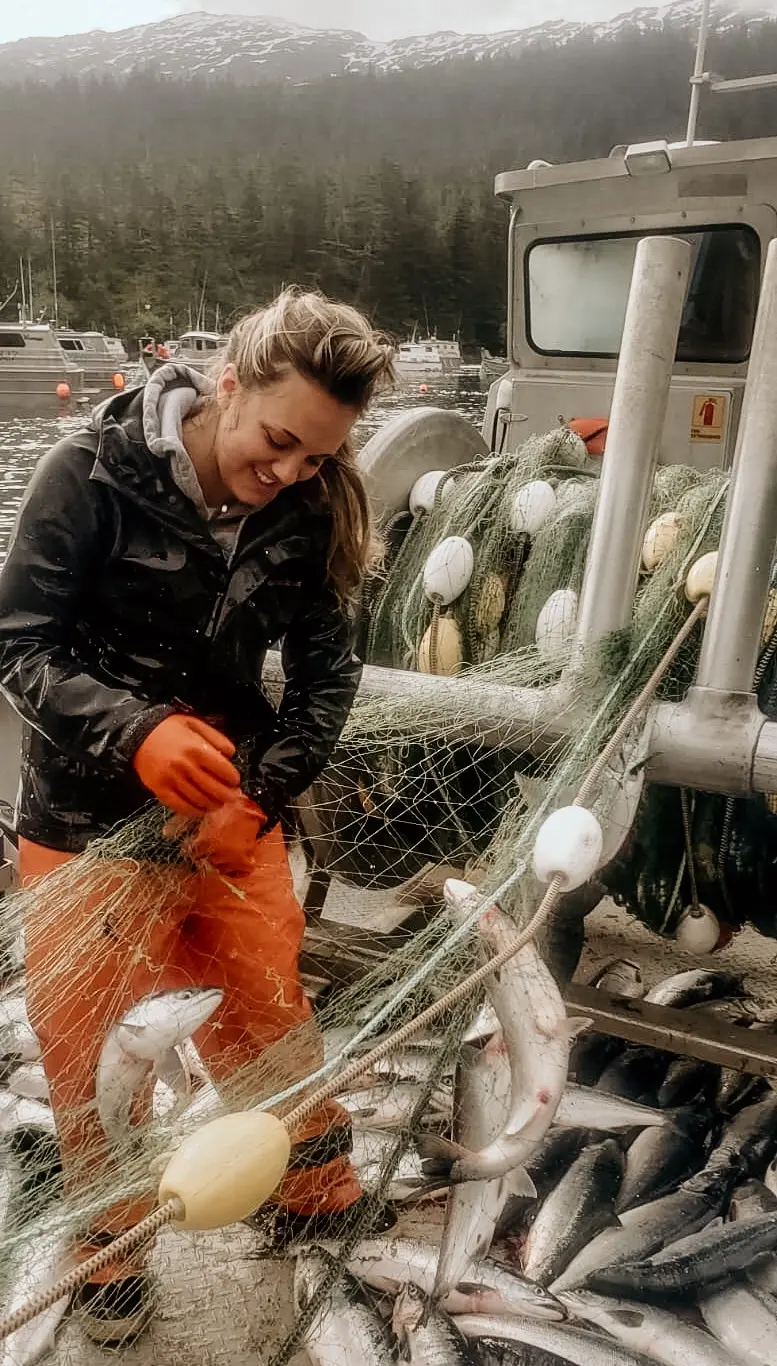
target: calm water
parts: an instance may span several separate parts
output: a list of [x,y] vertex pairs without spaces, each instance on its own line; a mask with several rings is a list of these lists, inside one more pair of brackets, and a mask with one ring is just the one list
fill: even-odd
[[[0,559],[4,555],[19,503],[36,462],[54,443],[69,432],[78,430],[83,424],[83,417],[0,420]],[[486,395],[479,390],[477,370],[467,370],[444,384],[429,384],[427,394],[421,394],[413,388],[407,388],[384,399],[371,410],[356,429],[357,444],[361,445],[372,434],[399,412],[415,406],[433,406],[455,409],[479,427],[485,407]]]

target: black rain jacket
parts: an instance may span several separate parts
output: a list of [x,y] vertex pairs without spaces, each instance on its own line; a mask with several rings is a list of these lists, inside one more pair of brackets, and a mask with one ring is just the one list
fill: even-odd
[[[61,851],[80,852],[91,839],[132,816],[152,799],[131,768],[133,755],[155,726],[171,712],[190,712],[218,726],[239,746],[244,789],[274,822],[288,799],[300,794],[324,768],[344,725],[361,677],[361,665],[352,650],[353,624],[326,578],[331,517],[318,479],[293,486],[244,519],[229,563],[192,502],[177,487],[166,459],[152,453],[143,440],[142,390],[131,390],[110,401],[93,419],[93,427],[63,439],[39,462],[24,496],[0,581],[0,688],[24,720],[21,779],[15,822],[19,835]],[[281,640],[286,690],[277,713],[262,689],[262,669],[267,647]]]

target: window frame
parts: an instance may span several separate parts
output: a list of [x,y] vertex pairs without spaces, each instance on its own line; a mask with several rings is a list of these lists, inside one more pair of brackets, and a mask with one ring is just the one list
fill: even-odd
[[686,237],[690,235],[717,234],[734,231],[749,234],[754,240],[757,252],[756,271],[759,289],[756,295],[749,343],[744,354],[724,358],[690,354],[675,357],[675,363],[689,366],[710,365],[734,367],[747,365],[752,349],[752,340],[764,261],[763,243],[758,229],[751,223],[744,221],[721,220],[716,222],[707,221],[692,225],[688,223],[660,227],[611,229],[585,233],[542,234],[526,245],[522,261],[523,327],[525,340],[529,348],[537,355],[547,360],[592,361],[617,361],[619,351],[555,349],[542,347],[536,342],[531,329],[531,297],[530,264],[532,253],[539,247],[545,245],[557,246],[567,243],[587,244],[599,241],[638,241],[647,236],[671,236]]

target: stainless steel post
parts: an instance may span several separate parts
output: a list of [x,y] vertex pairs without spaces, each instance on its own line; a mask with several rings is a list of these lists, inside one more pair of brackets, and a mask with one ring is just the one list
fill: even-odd
[[581,596],[577,633],[578,645],[587,647],[613,631],[624,629],[630,621],[648,506],[657,460],[690,265],[690,244],[674,237],[644,237],[637,248],[613,396],[606,447]]
[[732,693],[751,693],[768,591],[769,575],[777,537],[777,239],[769,243],[757,317],[714,586],[698,666],[697,687]]

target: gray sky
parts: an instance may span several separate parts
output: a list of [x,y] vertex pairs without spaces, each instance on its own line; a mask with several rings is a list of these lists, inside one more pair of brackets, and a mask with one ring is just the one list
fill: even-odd
[[316,27],[356,29],[377,40],[430,32],[439,29],[481,32],[532,25],[545,20],[563,18],[579,20],[609,18],[634,7],[640,0],[541,0],[446,0],[134,0],[118,5],[105,0],[0,0],[0,43],[28,36],[83,32],[93,28],[118,29],[161,19],[182,11],[200,9],[215,13],[269,15]]

